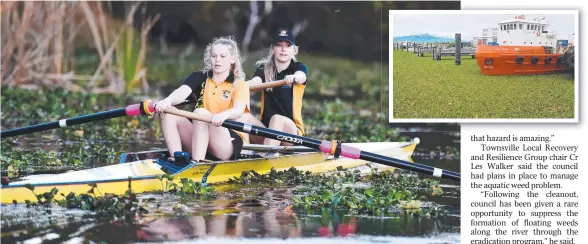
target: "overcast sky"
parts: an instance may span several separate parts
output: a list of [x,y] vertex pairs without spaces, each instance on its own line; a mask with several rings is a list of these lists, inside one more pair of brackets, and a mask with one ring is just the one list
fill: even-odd
[[[421,34],[428,34],[446,37],[454,37],[455,33],[462,33],[462,39],[466,40],[470,40],[475,36],[482,36],[482,29],[487,28],[498,28],[498,22],[509,19],[512,14],[395,14],[392,16],[393,26],[393,37]],[[525,20],[531,20],[536,17],[545,16],[545,22],[549,24],[548,30],[557,32],[559,38],[567,39],[569,35],[574,34],[574,14],[549,14],[537,15],[525,14]]]

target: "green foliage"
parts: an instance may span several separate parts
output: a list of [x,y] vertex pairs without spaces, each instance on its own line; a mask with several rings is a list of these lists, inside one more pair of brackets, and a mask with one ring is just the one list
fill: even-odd
[[302,184],[311,183],[310,179],[312,179],[311,172],[304,172],[293,168],[283,171],[276,171],[273,167],[269,173],[264,174],[260,174],[253,170],[247,171],[242,172],[241,177],[234,177],[233,179],[229,179],[228,184],[265,184],[290,185],[295,185]]
[[117,44],[115,54],[116,52],[116,64],[123,79],[126,83],[125,92],[131,92],[140,85],[141,77],[136,75],[144,68],[144,60],[140,58],[141,52],[145,52],[141,45],[140,35],[132,28],[124,28],[121,38]]
[[[119,96],[114,96],[107,94],[93,94],[72,92],[58,88],[51,90],[28,90],[2,87],[1,98],[3,117],[2,128],[10,128],[24,126],[80,116],[124,107],[130,104],[137,103],[144,99],[127,94]],[[133,135],[138,132],[137,129],[154,127],[156,121],[146,116],[129,117],[117,118],[61,128],[57,130],[50,130],[48,134],[57,133],[63,139],[98,139],[102,140],[115,139],[119,140]]]
[[[23,170],[31,170],[33,166],[77,166],[81,167],[94,162],[99,163],[106,163],[114,161],[124,151],[128,149],[128,143],[146,138],[150,136],[160,137],[159,122],[146,116],[137,116],[131,118],[127,117],[111,119],[56,129],[24,136],[7,138],[2,140],[2,154],[0,158],[3,171],[10,164]],[[34,91],[2,87],[1,101],[2,105],[2,130],[20,127],[95,113],[108,110],[121,108],[134,103],[138,103],[141,99],[127,95],[114,97],[110,95],[101,95],[70,92],[62,89]],[[50,142],[51,146],[45,148],[29,145],[29,140],[36,141]]]
[[[66,195],[63,193],[59,193],[58,189],[54,187],[51,191],[39,194],[35,194],[35,187],[29,183],[24,186],[31,191],[37,197],[37,202],[25,201],[26,207],[39,206],[49,207],[53,202],[60,206],[71,209],[78,209],[92,211],[102,214],[115,217],[124,217],[133,216],[138,212],[146,212],[142,203],[137,200],[136,195],[132,191],[130,187],[124,195],[120,196],[109,193],[102,195],[97,188],[97,184],[89,184],[90,188],[87,193],[77,195],[72,192]],[[64,197],[59,200],[55,197],[59,194]]]
[[370,113],[363,115],[361,113],[355,112],[353,106],[338,99],[334,101],[329,101],[320,104],[320,107],[314,108],[312,102],[304,102],[305,108],[303,115],[307,134],[326,140],[337,140],[358,142],[379,141],[402,141],[403,139],[399,137],[397,128],[394,127],[387,123],[387,119],[379,116],[374,116]]
[[[120,196],[110,193],[101,194],[96,183],[87,184],[91,188],[85,193],[76,195],[72,191],[68,194],[60,193],[63,198],[58,200],[56,197],[59,191],[55,186],[51,191],[39,194],[35,193],[35,186],[26,183],[25,188],[29,189],[37,197],[37,202],[25,201],[26,207],[39,206],[49,207],[54,203],[66,208],[87,210],[114,217],[133,216],[138,213],[144,213],[148,212],[144,207],[147,202],[151,201],[151,199],[143,200],[138,200],[136,195],[132,190],[132,182],[130,178],[128,188],[124,195]],[[205,186],[198,182],[194,182],[192,179],[184,178],[180,179],[181,184],[173,183],[174,177],[166,174],[158,177],[162,184],[166,180],[166,186],[162,192],[172,193],[178,195],[183,199],[195,196],[204,199],[208,199],[216,197],[214,189],[209,186]]]
[[440,61],[432,60],[431,56],[419,57],[411,52],[394,51],[393,101],[395,118],[572,118],[574,114],[574,81],[565,74],[514,76],[485,76],[481,74],[475,60],[468,56],[462,57],[462,64],[458,66],[447,57]]
[[94,164],[101,163],[116,162],[118,157],[125,148],[116,148],[111,145],[104,145],[103,143],[90,141],[83,141],[77,144],[66,145],[58,151],[41,149],[21,148],[17,147],[16,140],[10,138],[2,139],[1,146],[2,155],[0,155],[1,170],[7,170],[10,165],[16,173],[10,178],[22,175],[44,172],[60,172],[82,168],[90,167]]
[[372,173],[363,175],[357,170],[352,171],[341,169],[333,174],[313,174],[291,168],[284,171],[277,171],[273,169],[268,174],[260,174],[254,171],[244,171],[240,177],[235,177],[228,182],[232,184],[241,184],[245,185],[256,184],[266,184],[275,186],[294,187],[293,205],[297,208],[306,210],[326,208],[334,210],[345,210],[359,213],[378,214],[402,210],[420,214],[422,208],[421,201],[426,201],[428,196],[436,196],[442,194],[443,190],[439,187],[439,182],[431,179],[420,179],[415,176],[395,173],[388,171],[378,172],[377,168],[372,168]]
[[178,195],[183,198],[192,197],[192,196],[201,197],[204,199],[209,199],[217,196],[214,188],[195,181],[189,178],[180,178],[180,184],[174,181],[174,176],[168,174],[158,175],[157,177],[160,181],[162,185],[162,192],[167,192],[174,193]]

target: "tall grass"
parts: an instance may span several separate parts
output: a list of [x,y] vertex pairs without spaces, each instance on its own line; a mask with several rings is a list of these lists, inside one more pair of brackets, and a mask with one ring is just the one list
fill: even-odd
[[[99,73],[103,71],[108,75],[110,83],[107,87],[94,91],[98,93],[107,92],[114,93],[131,92],[142,85],[144,91],[148,89],[146,79],[145,58],[148,48],[147,35],[155,22],[159,19],[159,15],[143,23],[140,33],[136,33],[134,26],[134,16],[141,3],[136,3],[129,8],[126,14],[126,21],[118,29],[118,33],[107,31],[113,27],[116,23],[107,24],[105,20],[105,15],[101,5],[98,5],[98,18],[100,22],[96,22],[96,16],[85,1],[80,4],[88,17],[90,26],[100,57],[101,62],[92,79],[91,84],[95,83]],[[107,51],[103,51],[102,46],[110,46]],[[112,58],[113,52],[115,57]]]
[[1,18],[1,32],[2,52],[1,56],[2,78],[2,84],[10,86],[36,87],[44,85],[51,86],[55,85],[68,87],[73,90],[81,90],[81,88],[71,82],[75,77],[73,73],[65,72],[72,66],[68,58],[74,56],[74,49],[69,47],[83,24],[76,20],[80,16],[74,11],[77,7],[73,4],[66,2],[26,2],[3,2],[3,6]]
[[[147,90],[146,71],[144,64],[145,56],[148,49],[146,38],[153,24],[158,20],[159,16],[145,22],[138,34],[134,27],[133,18],[141,2],[133,4],[127,12],[127,19],[123,24],[112,18],[103,8],[103,3],[82,1],[78,2],[3,2],[1,21],[2,52],[1,56],[2,84],[11,87],[37,88],[42,87],[60,87],[74,91],[101,93],[130,92],[142,86]],[[91,76],[76,74],[75,65],[76,48],[89,44],[96,52],[100,59],[100,63]]]

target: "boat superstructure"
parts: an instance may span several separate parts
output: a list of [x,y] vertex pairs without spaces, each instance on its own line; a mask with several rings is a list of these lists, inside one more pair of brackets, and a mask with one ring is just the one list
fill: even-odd
[[557,32],[548,30],[549,26],[544,17],[539,17],[529,20],[525,19],[525,15],[516,15],[507,20],[502,21],[498,23],[499,27],[497,37],[497,42],[492,45],[478,45],[476,51],[476,59],[481,72],[485,75],[509,75],[532,74],[545,74],[569,71],[573,66],[574,60],[573,51],[573,47],[568,46],[568,42],[559,41]]

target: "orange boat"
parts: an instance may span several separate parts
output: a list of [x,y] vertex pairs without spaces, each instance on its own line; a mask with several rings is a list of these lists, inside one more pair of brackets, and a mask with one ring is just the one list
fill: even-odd
[[512,75],[535,74],[546,74],[562,72],[567,72],[574,68],[574,47],[568,44],[567,40],[558,40],[556,32],[547,31],[548,24],[544,22],[544,18],[536,18],[532,20],[525,20],[525,15],[517,15],[508,20],[499,23],[499,28],[493,29],[492,36],[489,36],[485,30],[483,39],[478,39],[475,56],[478,65],[483,75]]
[[551,47],[533,46],[478,46],[475,55],[479,68],[484,75],[509,75],[532,74],[545,74],[561,72],[567,72],[573,67],[570,63],[570,58],[573,65],[573,51],[569,52],[573,47],[567,50],[564,54],[554,52]]

